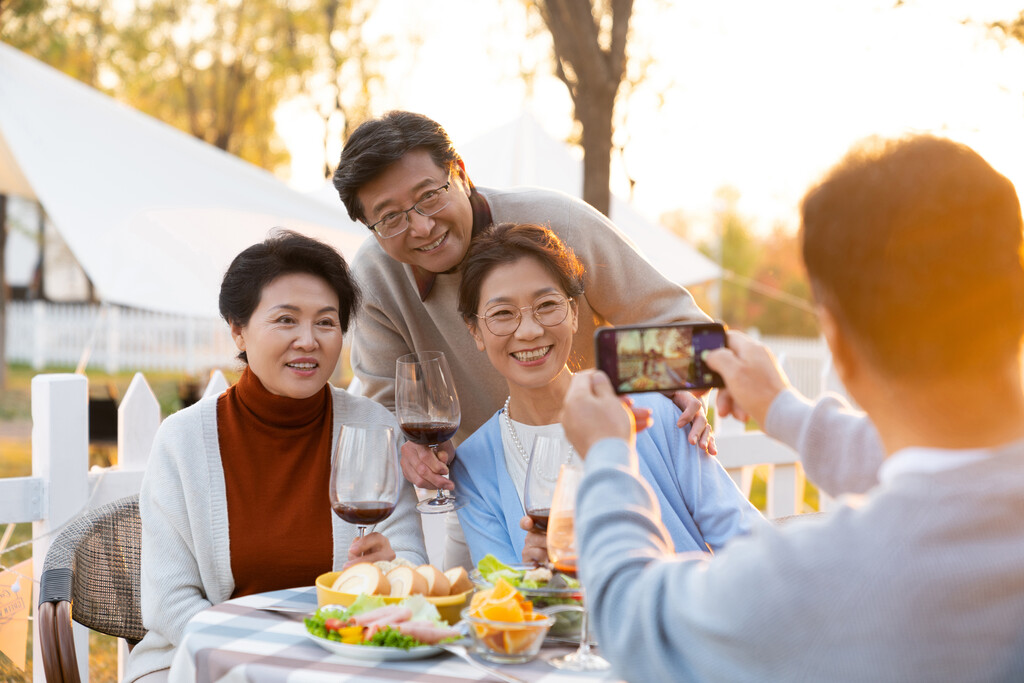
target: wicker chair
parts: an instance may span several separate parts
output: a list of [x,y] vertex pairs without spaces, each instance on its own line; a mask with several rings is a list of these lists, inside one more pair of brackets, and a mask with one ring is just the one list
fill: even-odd
[[125,639],[131,648],[147,633],[142,623],[140,601],[140,547],[141,527],[137,494],[117,500],[91,511],[62,530],[53,542],[46,555],[40,582],[40,599],[37,614],[41,651],[46,678],[49,683],[63,682],[78,683],[80,678],[71,625],[71,619],[96,631]]

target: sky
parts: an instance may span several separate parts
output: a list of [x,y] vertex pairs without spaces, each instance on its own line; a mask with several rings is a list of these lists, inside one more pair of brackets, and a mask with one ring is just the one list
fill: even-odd
[[[985,22],[1016,17],[1024,7],[1020,0],[906,0],[897,7],[897,0],[718,0],[714,2],[636,0],[632,25],[633,51],[652,58],[643,83],[618,109],[625,122],[615,134],[625,150],[612,164],[612,190],[628,197],[628,176],[635,180],[633,204],[650,218],[678,208],[692,221],[698,239],[722,204],[719,189],[728,186],[739,192],[737,209],[761,232],[780,224],[795,229],[798,203],[804,191],[856,141],[871,135],[896,136],[911,132],[931,132],[970,144],[1021,188],[1024,177],[1024,46],[986,29]],[[566,88],[550,74],[547,37],[525,39],[526,15],[519,0],[447,0],[443,5],[405,0],[379,0],[364,29],[367,39],[390,36],[395,57],[383,65],[385,87],[374,102],[375,114],[394,108],[417,110],[439,121],[459,146],[530,109],[551,135],[564,140],[572,131],[571,104]],[[293,155],[291,185],[306,191],[320,185],[320,130],[316,118],[302,115],[302,102],[292,102],[282,109],[278,129]],[[529,90],[520,75],[520,67],[535,67],[540,73]],[[329,154],[336,160],[341,142]]]

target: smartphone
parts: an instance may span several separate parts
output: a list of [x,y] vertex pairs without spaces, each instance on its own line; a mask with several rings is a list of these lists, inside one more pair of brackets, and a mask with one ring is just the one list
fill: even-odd
[[725,326],[719,323],[678,323],[669,325],[602,327],[595,332],[597,368],[608,374],[617,394],[698,389],[724,386],[721,377],[705,365],[702,356],[704,351],[727,346]]

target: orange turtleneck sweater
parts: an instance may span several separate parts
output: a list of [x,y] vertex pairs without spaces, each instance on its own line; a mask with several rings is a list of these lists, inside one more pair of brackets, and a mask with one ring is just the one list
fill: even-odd
[[329,493],[332,423],[332,398],[329,386],[308,399],[296,399],[270,394],[247,366],[238,382],[218,399],[217,414],[218,435],[225,479],[229,528],[231,563],[235,586],[232,598],[265,591],[314,584],[316,576],[331,569],[333,562],[333,539]]

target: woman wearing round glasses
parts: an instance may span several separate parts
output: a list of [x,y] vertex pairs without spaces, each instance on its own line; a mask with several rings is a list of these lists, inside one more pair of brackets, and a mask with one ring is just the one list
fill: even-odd
[[[459,294],[459,310],[480,351],[484,351],[494,368],[506,379],[509,395],[503,408],[459,446],[451,474],[466,505],[458,513],[474,563],[489,552],[505,563],[547,561],[546,538],[524,514],[524,492],[527,466],[534,438],[541,435],[562,436],[558,417],[572,374],[569,368],[573,338],[578,326],[578,299],[583,296],[584,266],[553,232],[537,225],[506,223],[489,228],[473,240],[465,262]],[[657,393],[633,396],[636,405],[651,409],[654,425],[636,436],[641,470],[660,500],[662,520],[676,544],[676,551],[715,549],[735,534],[748,532],[762,520],[717,461],[687,442],[687,431],[676,426],[680,411],[671,400]]]

